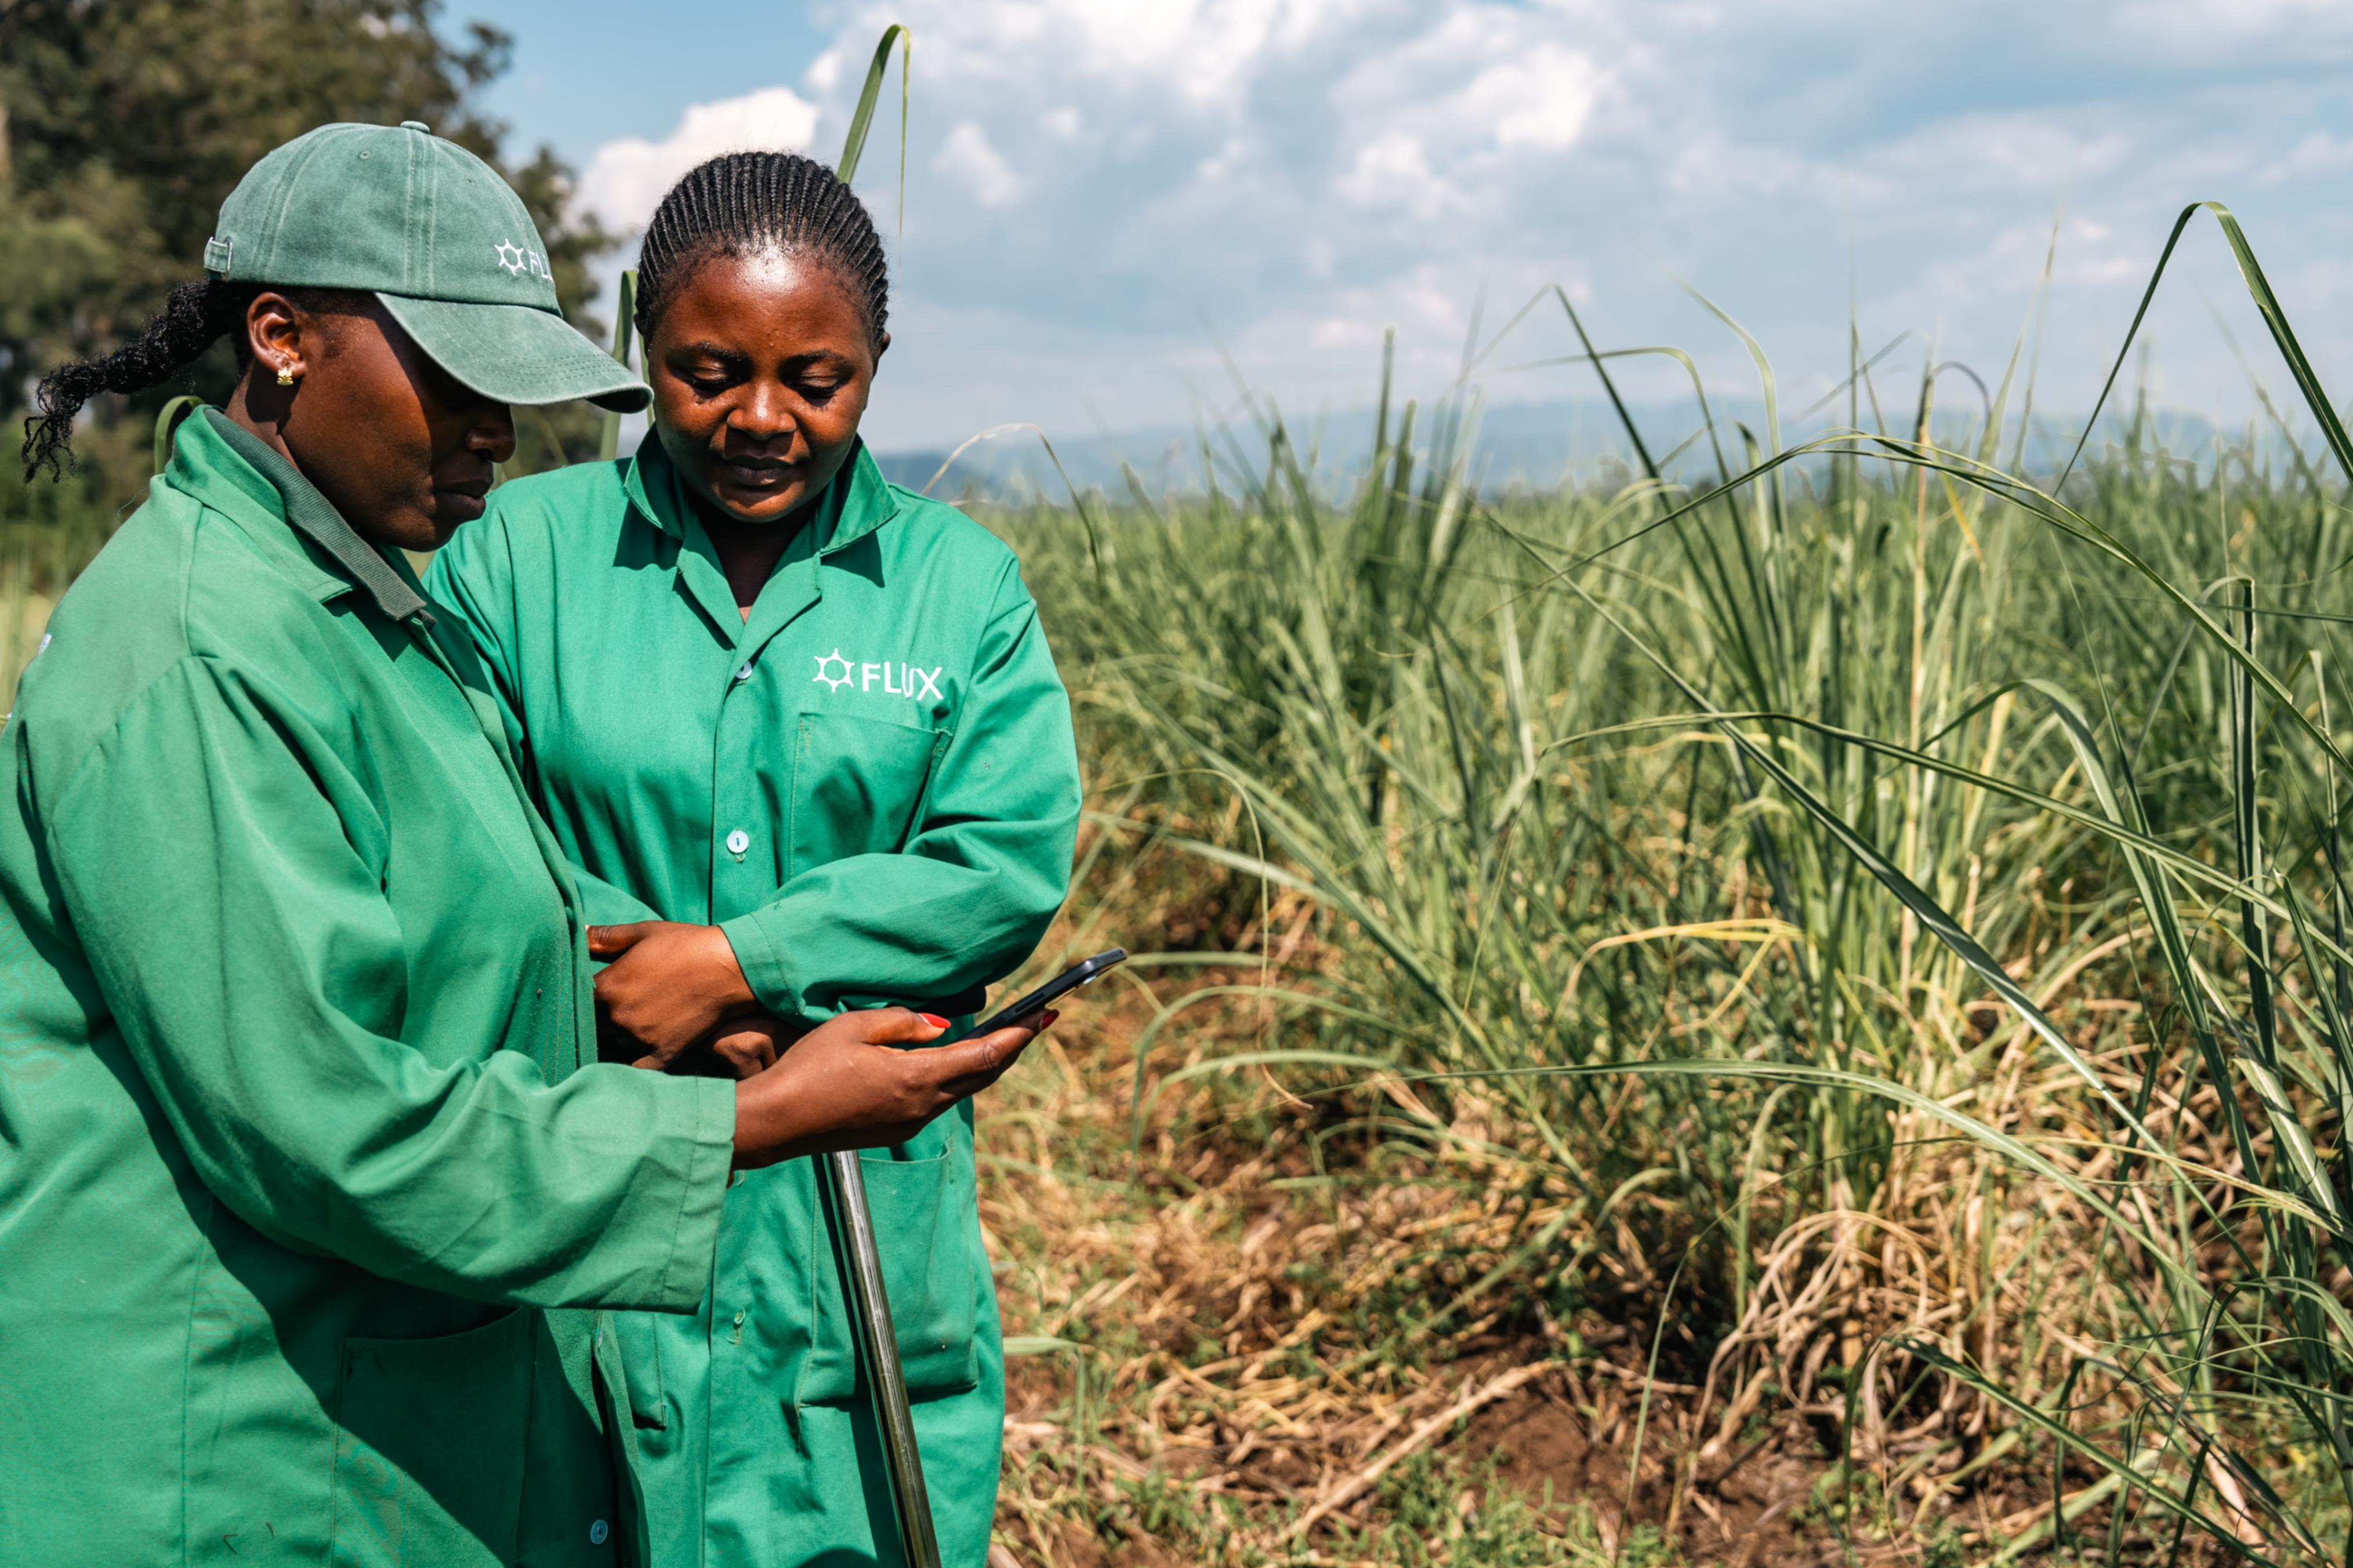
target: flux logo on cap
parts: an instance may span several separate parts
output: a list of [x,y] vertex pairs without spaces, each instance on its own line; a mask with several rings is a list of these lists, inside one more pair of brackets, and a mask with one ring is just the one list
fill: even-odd
[[517,246],[508,239],[496,246],[496,263],[514,276],[522,276],[527,268],[534,277],[553,279],[541,254]]

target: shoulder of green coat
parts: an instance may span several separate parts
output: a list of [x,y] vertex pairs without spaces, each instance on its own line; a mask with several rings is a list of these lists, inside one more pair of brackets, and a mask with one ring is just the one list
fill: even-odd
[[489,496],[490,516],[569,516],[583,507],[624,499],[624,480],[630,458],[586,462],[505,481]]
[[591,542],[618,528],[629,507],[623,481],[629,459],[583,463],[506,481],[489,493],[484,517],[462,526],[437,555],[437,574],[465,573],[493,552],[503,552],[520,563],[550,559],[559,546],[566,552],[595,548]]
[[567,545],[579,545],[582,532],[617,526],[628,510],[628,493],[620,483],[628,469],[628,458],[607,463],[576,463],[507,482],[490,493],[490,509],[458,531],[441,552],[461,562],[502,535],[511,548],[533,538],[562,538]]
[[13,718],[22,731],[28,731],[53,768],[69,770],[91,743],[108,731],[142,689],[188,654],[190,644],[188,616],[193,560],[205,510],[200,502],[159,482],[151,488],[150,497],[115,533],[62,596],[48,617],[39,648],[21,677]]
[[161,481],[69,588],[51,614],[40,648],[20,681],[15,715],[51,777],[65,777],[153,685],[192,657],[302,683],[311,681],[325,662],[321,637],[328,623],[318,598],[268,560],[235,521]]
[[997,598],[1001,603],[1008,593],[1028,598],[1020,584],[1018,555],[1009,544],[955,507],[894,485],[890,487],[898,508],[889,526],[898,533],[896,548],[908,552],[946,555],[960,574],[985,575],[996,586]]

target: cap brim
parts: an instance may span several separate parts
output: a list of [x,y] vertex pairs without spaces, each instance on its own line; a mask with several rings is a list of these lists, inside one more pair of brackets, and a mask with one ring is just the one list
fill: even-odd
[[470,389],[501,404],[535,405],[582,398],[607,409],[627,413],[643,410],[650,401],[650,391],[638,377],[558,316],[531,306],[427,300],[377,292],[387,311],[438,366]]

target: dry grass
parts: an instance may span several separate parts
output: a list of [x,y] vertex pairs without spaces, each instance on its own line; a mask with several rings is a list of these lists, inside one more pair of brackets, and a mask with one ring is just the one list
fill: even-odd
[[[1917,1110],[1892,1120],[1894,1150],[1869,1208],[1791,1203],[1788,1171],[1758,1173],[1746,1217],[1766,1242],[1736,1319],[1712,1326],[1692,1263],[1691,1198],[1672,1168],[1599,1205],[1556,1164],[1514,1152],[1504,1110],[1458,1089],[1441,1136],[1403,1148],[1383,1142],[1384,1121],[1436,1118],[1415,1084],[1397,1075],[1303,1094],[1260,1067],[1216,1065],[1283,1037],[1300,1020],[1251,994],[1261,972],[1248,962],[1228,970],[1166,969],[1069,1011],[1049,1048],[985,1114],[983,1205],[1015,1360],[997,1564],[1324,1562],[1519,1564],[1654,1558],[1738,1563],[1991,1558],[2050,1543],[2054,1473],[2049,1448],[1983,1394],[1933,1371],[1907,1346],[1936,1344],[2042,1401],[2076,1367],[2069,1400],[2094,1421],[2149,1397],[2140,1386],[2109,1411],[2099,1362],[2122,1303],[2103,1298],[2099,1218]],[[2043,1068],[1989,1001],[1930,1022],[1988,1057],[1991,1070],[1947,1099],[2095,1184],[2116,1164],[2068,1073]],[[1190,942],[1252,947],[1261,922],[1246,892],[1117,834],[1095,873],[1134,895],[1097,925],[1145,945],[1173,926]],[[2039,989],[2117,1092],[2137,1087],[2129,1034],[2141,1008],[2096,983],[2126,982],[2111,943],[2093,943]],[[1685,1026],[1722,1027],[1786,932],[1764,943],[1720,941],[1677,992]],[[1314,986],[1341,964],[1350,936],[1291,899],[1263,912],[1285,961],[1275,984]],[[1133,1145],[1134,1044],[1170,1000],[1226,986],[1144,1072],[1149,1121]],[[2055,1471],[2068,1530],[2105,1543],[2118,1486],[2073,1460]],[[2151,1116],[2189,1150],[2218,1121],[2204,1084]],[[2126,1556],[2165,1554],[2172,1533],[2137,1513],[2114,1536]],[[1619,1085],[1601,1132],[1652,1116],[1640,1079]]]

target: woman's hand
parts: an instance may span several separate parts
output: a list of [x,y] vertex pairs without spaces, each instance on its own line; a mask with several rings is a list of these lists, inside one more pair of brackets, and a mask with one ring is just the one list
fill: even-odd
[[607,1029],[600,1037],[600,1061],[690,1076],[748,1079],[773,1065],[801,1032],[767,1014],[756,1013],[728,1019],[699,1047],[670,1057],[641,1051],[638,1043]]
[[944,1019],[896,1007],[841,1013],[801,1036],[768,1068],[737,1086],[733,1165],[740,1169],[758,1167],[803,1155],[894,1144],[908,1141],[942,1112],[994,1082],[1057,1015],[1050,1010],[1017,1026],[928,1051],[898,1048],[935,1039],[948,1027]]
[[774,1065],[782,1054],[792,1047],[798,1036],[768,1014],[763,1014],[724,1024],[708,1045],[710,1076],[732,1077],[740,1080],[750,1079]]
[[600,1035],[623,1037],[641,1048],[637,1065],[666,1069],[691,1047],[715,1035],[727,1036],[721,1025],[758,1006],[725,936],[718,927],[666,921],[647,921],[623,925],[590,927],[586,934],[591,956],[611,962],[595,979],[595,995],[600,1016]]

